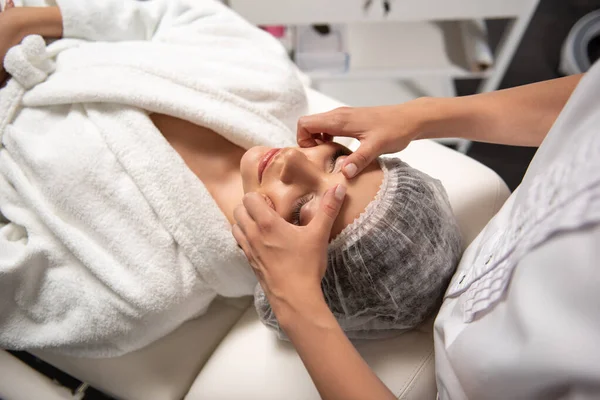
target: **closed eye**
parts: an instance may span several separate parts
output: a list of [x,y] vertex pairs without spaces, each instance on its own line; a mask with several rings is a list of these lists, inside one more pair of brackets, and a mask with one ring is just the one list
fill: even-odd
[[300,226],[300,222],[302,207],[306,204],[312,199],[312,195],[305,195],[298,200],[294,206],[292,213],[292,217],[291,222],[295,225]]
[[331,156],[330,161],[330,171],[328,172],[333,173],[335,170],[336,162],[338,158],[349,155],[348,152],[343,149],[339,149]]
[[[312,200],[313,196],[309,194],[302,197],[297,201],[293,208],[291,221],[294,225],[301,226],[301,217],[302,207]],[[334,152],[330,158],[329,163],[329,173],[335,173],[336,163],[338,158],[349,155],[349,151],[347,149],[339,148]]]

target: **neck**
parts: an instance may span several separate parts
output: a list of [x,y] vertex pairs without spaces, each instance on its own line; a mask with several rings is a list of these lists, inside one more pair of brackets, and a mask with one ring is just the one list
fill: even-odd
[[208,128],[200,127],[189,122],[161,114],[152,114],[151,119],[167,140],[183,159],[186,164],[196,176],[200,179],[230,223],[234,224],[233,211],[237,205],[241,203],[243,192],[241,174],[239,168],[240,162],[245,150],[231,143],[218,134]]

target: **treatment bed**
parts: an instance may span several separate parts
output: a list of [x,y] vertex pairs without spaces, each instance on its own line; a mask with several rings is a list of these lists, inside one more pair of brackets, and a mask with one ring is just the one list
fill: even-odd
[[[318,393],[296,352],[290,344],[277,339],[276,335],[259,322],[250,298],[227,299],[217,298],[204,316],[186,323],[169,335],[142,349],[117,358],[105,359],[72,358],[39,351],[34,355],[61,370],[105,393],[118,399],[163,400],[185,399],[190,400],[296,400],[319,399]],[[429,140],[413,142],[400,156],[411,165],[441,180],[447,190],[450,201],[458,220],[466,248],[500,208],[509,195],[509,190],[496,173],[471,158]],[[436,399],[436,391],[431,320],[419,329],[391,339],[362,342],[357,343],[358,349],[376,373],[399,399]],[[57,385],[7,352],[0,350],[0,398],[5,400],[56,399],[74,399],[71,392]],[[338,102],[308,88],[310,113],[325,111],[343,105]]]

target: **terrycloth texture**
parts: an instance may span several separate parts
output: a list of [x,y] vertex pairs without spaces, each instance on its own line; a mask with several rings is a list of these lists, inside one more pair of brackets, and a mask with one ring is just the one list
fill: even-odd
[[14,77],[0,93],[0,246],[0,347],[15,349],[43,348],[78,356],[115,356],[143,347],[177,328],[183,322],[202,313],[216,295],[237,296],[252,294],[257,281],[230,233],[230,226],[201,182],[197,179],[148,118],[148,111],[172,115],[212,129],[245,149],[255,145],[293,146],[296,119],[306,111],[306,95],[293,66],[275,39],[246,22],[218,2],[205,0],[102,1],[58,0],[64,19],[65,38],[46,47],[40,36],[30,36],[6,55],[5,67]]

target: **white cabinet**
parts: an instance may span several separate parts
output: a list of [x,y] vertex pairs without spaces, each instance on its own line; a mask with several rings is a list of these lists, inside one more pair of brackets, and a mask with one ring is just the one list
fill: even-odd
[[315,80],[332,79],[371,79],[375,78],[408,79],[412,77],[434,76],[461,77],[483,76],[486,74],[474,73],[468,69],[462,46],[462,40],[459,30],[459,23],[451,21],[433,22],[406,22],[402,23],[384,21],[377,23],[356,23],[347,25],[347,46],[350,57],[350,64],[347,73],[329,74],[314,72],[308,74]]

